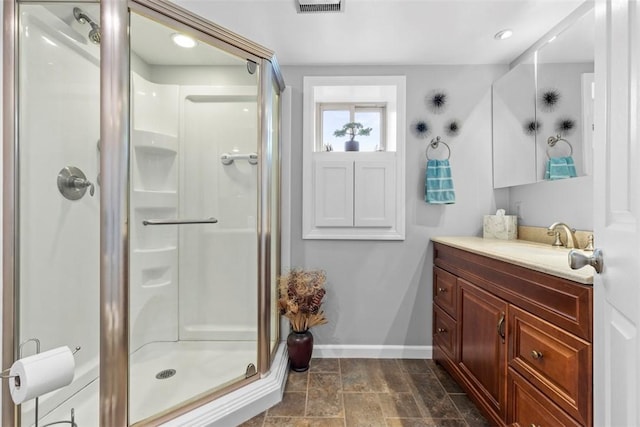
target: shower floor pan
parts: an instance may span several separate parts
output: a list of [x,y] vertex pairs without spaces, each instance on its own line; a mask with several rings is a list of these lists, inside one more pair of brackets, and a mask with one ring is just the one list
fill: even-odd
[[[232,341],[222,342],[194,341],[149,343],[131,355],[130,378],[130,423],[134,423],[208,391],[213,387],[232,382],[244,376],[248,363],[256,364],[257,346],[255,342]],[[99,380],[96,380],[40,420],[40,425],[62,420],[69,420],[71,407],[75,409],[76,424],[81,427],[98,425],[98,408]],[[23,420],[23,425],[28,425],[29,420]],[[172,376],[168,370],[176,370]],[[161,378],[155,378],[159,373]]]

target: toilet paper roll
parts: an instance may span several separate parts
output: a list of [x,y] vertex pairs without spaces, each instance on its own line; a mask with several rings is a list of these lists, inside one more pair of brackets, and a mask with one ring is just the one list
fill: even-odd
[[68,385],[73,381],[74,375],[75,363],[73,355],[71,351],[68,347],[59,347],[51,350],[17,360],[10,368],[10,376],[17,376],[9,379],[9,387],[11,396],[15,404],[20,404],[25,401],[35,398],[47,393]]

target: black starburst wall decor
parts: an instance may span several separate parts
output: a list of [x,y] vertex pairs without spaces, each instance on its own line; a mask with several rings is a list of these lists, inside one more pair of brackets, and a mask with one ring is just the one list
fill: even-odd
[[434,90],[428,94],[425,101],[428,109],[434,113],[438,114],[443,113],[447,105],[448,95],[442,90]]
[[539,95],[538,104],[541,111],[551,112],[551,111],[555,110],[561,99],[561,93],[556,89],[551,88],[547,88],[542,90]]
[[451,120],[445,124],[445,132],[448,136],[453,137],[458,135],[460,131],[461,126],[458,120]]
[[431,128],[429,124],[424,120],[416,120],[411,126],[411,130],[413,134],[417,137],[422,138],[426,138],[431,132]]
[[565,136],[569,135],[575,130],[576,124],[575,120],[570,118],[564,117],[558,119],[555,124],[555,130],[558,135]]
[[534,135],[538,133],[542,128],[542,124],[537,120],[529,120],[524,123],[523,128],[525,134],[530,135]]

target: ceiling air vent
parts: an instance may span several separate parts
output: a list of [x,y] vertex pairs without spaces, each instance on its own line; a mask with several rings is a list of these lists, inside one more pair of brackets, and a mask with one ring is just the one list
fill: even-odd
[[330,12],[342,12],[344,0],[296,0],[297,9],[298,13],[307,13]]

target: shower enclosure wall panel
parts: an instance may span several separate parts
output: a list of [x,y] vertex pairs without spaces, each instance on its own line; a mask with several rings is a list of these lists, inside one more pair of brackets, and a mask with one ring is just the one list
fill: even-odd
[[174,85],[159,85],[148,81],[136,73],[132,73],[132,132],[131,136],[132,150],[131,174],[132,190],[130,198],[131,214],[130,312],[131,325],[130,348],[133,353],[148,343],[160,341],[176,341],[178,337],[178,230],[176,226],[143,226],[143,220],[176,218],[178,212],[179,142],[177,136],[179,127],[178,120],[178,87]]
[[[23,66],[19,71],[19,134],[21,139],[19,173],[20,181],[20,270],[19,343],[31,338],[40,339],[42,352],[61,346],[82,347],[76,355],[75,381],[69,386],[39,398],[39,413],[45,414],[98,376],[99,343],[98,339],[99,319],[99,185],[93,198],[88,192],[80,200],[67,200],[57,189],[57,175],[64,166],[78,166],[94,184],[99,173],[99,48],[85,41],[47,8],[37,5],[21,6],[20,56]],[[33,400],[22,405],[23,426],[33,422]],[[23,347],[23,355],[34,354],[35,346],[31,342]],[[66,9],[70,14],[73,8],[66,4]]]
[[[220,160],[223,153],[257,153],[256,87],[226,87],[216,88],[182,87],[182,138],[184,142],[181,158],[181,209],[183,217],[191,217],[204,213],[218,218],[217,224],[204,230],[186,229],[180,236],[180,255],[182,268],[180,272],[180,339],[252,342],[256,352],[257,269],[254,261],[257,257],[257,166],[244,159],[225,165]],[[240,362],[239,375],[249,363],[255,363],[255,356],[250,360]]]
[[[135,422],[242,378],[249,363],[255,364],[257,359],[256,313],[257,309],[257,227],[257,166],[244,161],[224,167],[219,159],[223,152],[257,153],[257,86],[204,86],[174,85],[173,81],[188,82],[192,74],[174,66],[161,82],[150,81],[162,67],[145,63],[141,53],[135,67],[146,75],[132,74],[132,122],[131,265],[131,294],[130,421]],[[217,224],[150,226],[141,225],[143,219],[202,219],[215,216]],[[225,72],[218,72],[215,67],[202,67],[219,76],[248,73],[244,67],[223,67]],[[175,369],[175,376],[157,381],[156,374],[165,369]]]

